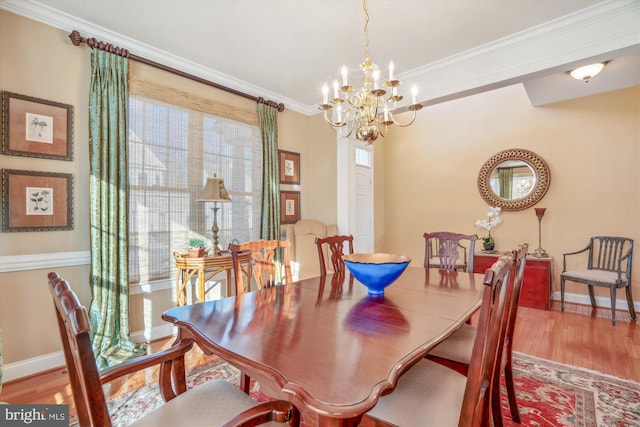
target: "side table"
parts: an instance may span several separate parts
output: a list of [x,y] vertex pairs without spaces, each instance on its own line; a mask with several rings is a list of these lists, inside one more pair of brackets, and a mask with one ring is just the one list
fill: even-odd
[[[547,310],[551,309],[552,282],[553,274],[553,261],[551,257],[540,258],[536,257],[531,254],[527,254],[523,280],[519,302],[519,305],[529,307]],[[474,253],[474,273],[484,273],[503,253],[492,254],[484,253]]]
[[[181,253],[175,250],[173,254],[178,271],[176,277],[176,304],[179,306],[187,304],[187,285],[195,274],[197,278],[197,285],[196,302],[201,302],[205,301],[205,283],[215,276],[226,271],[226,295],[231,296],[231,273],[233,269],[233,262],[231,254],[227,251],[223,251],[217,256],[189,257],[187,253]],[[251,253],[240,254],[240,262],[243,264],[250,263]]]

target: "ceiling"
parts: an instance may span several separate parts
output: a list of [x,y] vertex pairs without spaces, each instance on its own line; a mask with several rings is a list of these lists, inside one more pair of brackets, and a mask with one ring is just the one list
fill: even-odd
[[[414,82],[419,88],[418,102],[428,105],[507,85],[523,82],[534,106],[640,83],[640,2],[636,0],[378,0],[369,0],[369,52],[386,77],[389,59],[394,61],[397,75],[403,82],[405,99],[410,98],[409,89]],[[85,37],[94,37],[127,49],[136,55],[156,61],[246,93],[284,103],[286,107],[307,114],[315,114],[321,99],[321,86],[339,76],[341,65],[348,66],[353,80],[360,76],[358,66],[364,59],[364,12],[360,0],[52,0],[38,2],[27,0],[0,0],[2,8],[68,31],[76,29]],[[603,72],[586,84],[570,78],[566,72],[572,67],[597,60],[610,60]]]

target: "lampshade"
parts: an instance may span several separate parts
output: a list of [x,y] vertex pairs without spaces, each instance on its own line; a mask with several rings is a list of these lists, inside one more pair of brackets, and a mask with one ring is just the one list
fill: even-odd
[[228,203],[232,202],[232,201],[224,185],[223,178],[217,178],[214,174],[214,177],[209,177],[203,190],[199,198],[195,201],[210,202],[215,202]]
[[597,63],[591,64],[586,66],[580,67],[570,72],[570,75],[574,78],[578,80],[582,80],[586,82],[591,78],[598,74],[604,67],[605,63]]

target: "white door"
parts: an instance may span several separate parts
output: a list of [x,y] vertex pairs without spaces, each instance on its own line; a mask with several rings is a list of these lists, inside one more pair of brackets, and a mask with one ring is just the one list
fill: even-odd
[[355,181],[355,222],[354,251],[368,253],[373,252],[373,180],[372,169],[373,151],[364,149],[363,147],[355,147],[356,155],[356,160],[354,165]]
[[338,200],[337,204],[338,208],[337,222],[339,233],[344,234],[352,234],[354,238],[354,251],[368,253],[373,252],[373,151],[366,148],[366,144],[353,139],[338,138]]

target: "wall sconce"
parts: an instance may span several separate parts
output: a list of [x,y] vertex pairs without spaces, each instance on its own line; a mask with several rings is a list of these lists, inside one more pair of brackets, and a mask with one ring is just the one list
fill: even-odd
[[591,78],[598,74],[602,70],[605,65],[605,62],[601,62],[580,67],[575,69],[569,73],[572,77],[578,80],[582,80],[587,84]]

